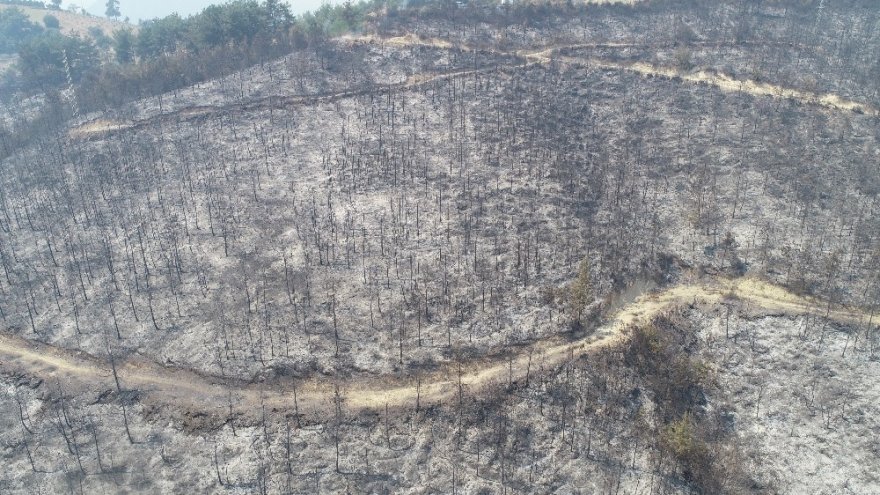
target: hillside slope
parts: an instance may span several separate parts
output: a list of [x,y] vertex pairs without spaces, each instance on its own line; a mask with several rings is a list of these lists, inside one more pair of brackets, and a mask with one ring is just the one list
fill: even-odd
[[43,20],[46,15],[51,15],[55,17],[59,20],[60,30],[64,35],[78,35],[86,37],[90,37],[89,28],[99,28],[105,35],[110,36],[114,30],[126,28],[135,29],[135,27],[126,23],[103,17],[84,15],[64,10],[41,9],[32,7],[18,6],[0,4],[0,10],[11,8],[16,8],[22,10],[33,22],[43,26]]
[[880,43],[875,12],[856,1],[825,5],[659,0],[632,5],[431,6],[376,17],[367,33],[320,41],[260,66],[81,119],[3,161],[0,183],[0,305],[5,330],[0,338],[2,490],[14,493],[127,491],[141,493],[872,493],[878,491],[877,465],[880,268],[880,134],[877,86],[869,60]]

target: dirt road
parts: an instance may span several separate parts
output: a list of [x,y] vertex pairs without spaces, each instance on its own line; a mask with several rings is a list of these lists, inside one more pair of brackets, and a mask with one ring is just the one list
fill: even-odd
[[[696,284],[675,286],[656,293],[643,295],[617,312],[610,321],[586,338],[571,342],[561,342],[557,339],[535,342],[513,357],[489,358],[460,364],[450,362],[440,371],[419,373],[413,376],[351,379],[328,377],[297,381],[280,379],[272,383],[250,384],[218,377],[207,376],[138,359],[132,359],[116,364],[116,373],[123,388],[139,390],[147,401],[191,414],[195,413],[222,416],[232,411],[242,415],[255,415],[265,406],[270,409],[312,414],[335,410],[337,402],[346,410],[380,410],[386,407],[409,408],[458,400],[458,394],[476,395],[512,381],[525,380],[540,368],[548,369],[568,360],[615,344],[626,338],[628,327],[644,322],[679,304],[717,304],[728,299],[756,309],[791,315],[816,314],[847,323],[868,322],[868,315],[862,312],[838,309],[829,311],[827,304],[797,296],[777,286],[749,278],[734,280],[715,280]],[[60,382],[66,389],[95,391],[115,389],[115,382],[111,365],[102,359],[8,335],[0,335],[0,370],[6,373],[36,377],[51,383]]]
[[[663,77],[690,83],[707,84],[728,92],[741,92],[753,95],[788,99],[837,111],[858,112],[870,115],[880,115],[880,110],[869,104],[849,100],[833,94],[821,94],[745,79],[736,79],[723,73],[708,70],[684,71],[671,67],[657,66],[642,62],[620,62],[596,58],[587,58],[558,55],[562,51],[589,47],[624,48],[635,45],[624,43],[598,43],[560,46],[535,50],[522,50],[515,52],[490,51],[500,56],[515,56],[526,62],[518,64],[500,65],[481,69],[415,74],[399,83],[372,88],[368,91],[411,89],[443,79],[453,79],[502,70],[514,70],[552,62],[634,72],[642,75]],[[214,107],[184,108],[134,121],[119,121],[103,118],[87,121],[68,130],[68,137],[76,140],[87,139],[149,124],[161,119],[201,117],[206,115],[226,113],[235,109],[245,109],[267,104],[282,106],[316,103],[362,95],[366,90],[347,90],[328,94],[265,97],[246,104],[222,105]],[[471,47],[454,46],[448,41],[437,39],[424,40],[412,35],[383,39],[370,36],[344,37],[339,40],[344,43],[375,43],[396,46],[427,46],[442,49],[455,49],[465,51],[477,51]]]

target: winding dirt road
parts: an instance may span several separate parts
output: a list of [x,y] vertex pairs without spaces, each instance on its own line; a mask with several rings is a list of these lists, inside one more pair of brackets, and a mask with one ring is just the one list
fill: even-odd
[[[425,372],[405,377],[363,378],[313,378],[301,381],[277,380],[272,383],[250,384],[228,379],[201,375],[188,370],[164,367],[156,363],[133,359],[117,364],[117,376],[123,388],[139,390],[146,401],[189,414],[224,416],[233,411],[240,415],[253,417],[261,411],[263,405],[274,411],[288,411],[303,414],[319,414],[335,410],[337,403],[347,410],[381,410],[385,408],[413,408],[458,400],[458,394],[479,395],[512,381],[524,381],[542,369],[550,369],[569,359],[615,345],[628,337],[627,328],[646,322],[657,315],[678,305],[687,304],[715,305],[728,300],[755,309],[790,315],[816,314],[847,323],[869,322],[868,314],[857,310],[829,309],[827,304],[797,296],[778,286],[749,278],[732,280],[714,280],[696,284],[675,286],[659,292],[643,295],[617,312],[610,321],[588,337],[570,342],[561,342],[558,338],[534,343],[513,356],[488,358],[460,364],[450,362],[440,371]],[[0,372],[36,377],[51,383],[60,382],[66,389],[100,391],[116,388],[110,363],[94,357],[8,335],[0,335]]]
[[[236,110],[245,110],[269,104],[282,107],[331,101],[367,94],[404,89],[413,89],[439,80],[459,78],[502,70],[516,70],[540,64],[558,63],[632,72],[647,76],[653,76],[699,84],[707,84],[726,92],[740,92],[758,96],[788,99],[837,111],[856,112],[871,115],[880,115],[880,109],[868,104],[847,99],[831,93],[822,94],[746,79],[737,79],[723,73],[710,70],[683,71],[673,67],[658,66],[643,62],[621,62],[592,57],[562,56],[561,52],[586,48],[624,48],[643,45],[626,43],[595,43],[558,46],[533,50],[522,50],[511,52],[487,49],[480,49],[499,56],[516,57],[525,62],[516,64],[504,64],[480,69],[414,74],[402,82],[363,89],[353,89],[324,94],[263,97],[249,102],[214,106],[188,107],[134,121],[122,121],[100,118],[85,122],[69,129],[68,136],[72,139],[79,140],[102,136],[119,131],[141,127],[164,119],[201,117],[213,114],[221,114]],[[481,51],[472,47],[456,46],[443,39],[421,39],[412,35],[390,38],[379,38],[371,36],[347,37],[339,38],[342,43],[375,43],[396,46],[423,46],[441,49],[455,49],[465,51]]]

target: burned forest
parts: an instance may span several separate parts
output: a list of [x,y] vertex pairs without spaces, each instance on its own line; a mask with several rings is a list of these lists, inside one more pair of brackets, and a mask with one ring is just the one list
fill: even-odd
[[[880,6],[869,0],[417,1],[370,1],[293,17],[274,2],[232,2],[184,21],[197,43],[145,44],[173,24],[167,18],[119,35],[74,78],[68,43],[55,89],[32,82],[40,59],[19,53],[21,86],[6,86],[0,116],[0,459],[0,493],[738,494],[880,493],[880,55]],[[207,22],[224,11],[260,24],[238,38],[213,41]],[[245,17],[248,7],[270,13]]]

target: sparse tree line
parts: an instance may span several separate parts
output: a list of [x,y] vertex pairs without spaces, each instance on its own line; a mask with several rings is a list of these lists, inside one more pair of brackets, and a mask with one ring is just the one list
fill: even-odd
[[43,2],[35,0],[3,0],[0,4],[20,6],[37,8],[44,9],[56,9],[60,8],[61,0],[54,0],[50,2]]
[[[137,29],[118,29],[109,36],[99,30],[91,34],[93,38],[63,35],[56,29],[46,29],[31,21],[18,9],[0,11],[0,52],[16,52],[19,56],[17,71],[7,71],[0,82],[0,94],[6,99],[39,93],[46,95],[46,103],[59,106],[43,111],[56,115],[71,116],[74,107],[81,113],[117,107],[133,100],[172,91],[269,61],[296,50],[310,49],[322,51],[328,36],[360,30],[368,14],[386,4],[376,1],[353,4],[349,2],[337,7],[326,6],[295,19],[286,3],[275,0],[238,0],[206,8],[201,14],[185,18],[175,15],[142,23]],[[3,133],[14,134],[9,141],[28,142],[39,128],[27,122],[35,119],[33,115],[18,115],[16,126],[27,130],[0,129]],[[65,91],[71,81],[75,87],[72,94]]]
[[[758,79],[768,76],[780,78],[779,69],[792,59],[791,50],[797,51],[796,66],[785,69],[783,81],[795,81],[807,90],[823,89],[851,94],[854,87],[866,88],[853,96],[864,101],[877,102],[876,74],[863,68],[873,68],[871,47],[877,44],[869,14],[839,38],[834,28],[841,16],[826,8],[819,17],[816,3],[780,3],[782,17],[763,16],[760,9],[746,2],[733,9],[697,2],[694,16],[672,19],[679,29],[652,31],[655,17],[670,10],[667,4],[640,4],[638,9],[625,5],[591,6],[543,6],[512,4],[500,6],[490,2],[469,2],[464,4],[433,2],[403,6],[392,2],[345,3],[337,7],[326,6],[313,13],[294,19],[282,3],[241,1],[208,9],[200,15],[184,19],[173,16],[144,23],[136,30],[120,30],[100,41],[113,51],[116,62],[102,61],[102,49],[96,49],[93,40],[71,38],[54,34],[35,36],[32,46],[22,47],[21,78],[8,78],[3,94],[11,95],[25,88],[51,92],[66,85],[65,53],[76,92],[47,100],[68,104],[68,99],[75,96],[80,112],[117,107],[134,99],[169,92],[307,47],[323,52],[325,37],[350,32],[371,31],[390,36],[411,29],[428,37],[462,33],[458,40],[473,47],[488,44],[515,47],[537,30],[554,30],[555,36],[569,43],[581,42],[587,19],[618,16],[634,20],[629,30],[649,44],[700,42],[693,31],[700,29],[700,36],[716,36],[719,28],[723,37],[742,42],[769,43],[769,50],[761,49],[733,69],[719,68],[733,76],[741,74]],[[814,50],[801,48],[811,37],[836,48],[837,57],[816,56]],[[503,35],[497,41],[480,36],[479,22],[497,26]],[[721,19],[718,28],[702,23],[705,18]],[[851,74],[844,88],[833,79]],[[847,4],[837,7],[843,11],[865,7]],[[50,111],[55,114],[70,114],[68,107]],[[810,31],[798,28],[805,23],[812,23]],[[831,60],[846,67],[829,66],[827,60]],[[749,36],[746,32],[761,32],[761,37]],[[15,44],[29,37],[14,36]],[[26,29],[40,31],[34,24]],[[19,133],[18,141],[28,137]]]
[[[115,74],[99,76],[95,72],[128,69],[168,58],[183,58],[190,63],[209,52],[221,49],[234,49],[258,52],[262,62],[327,37],[361,29],[367,14],[382,6],[384,2],[346,3],[338,7],[325,6],[317,11],[295,19],[286,3],[275,0],[237,0],[232,2],[210,6],[197,15],[184,18],[176,14],[159,19],[144,21],[135,29],[117,29],[108,40],[105,32],[100,35],[108,42],[114,63],[98,55],[95,40],[61,35],[55,30],[47,30],[31,21],[18,9],[7,9],[0,13],[0,52],[18,52],[21,58],[18,65],[23,75],[19,86],[11,85],[4,89],[10,92],[27,88],[44,90],[56,88],[64,82],[52,77],[42,77],[45,70],[58,71],[64,68],[58,58],[65,49],[71,62],[77,61],[82,69],[73,74],[73,82],[87,86],[83,77],[86,72],[92,73],[91,84],[97,76],[107,78]],[[132,93],[128,98],[136,98],[153,94]],[[197,80],[228,73],[214,72]],[[117,101],[106,101],[104,106],[115,106]],[[226,57],[235,58],[234,53],[226,53]],[[95,53],[85,53],[84,48]]]

